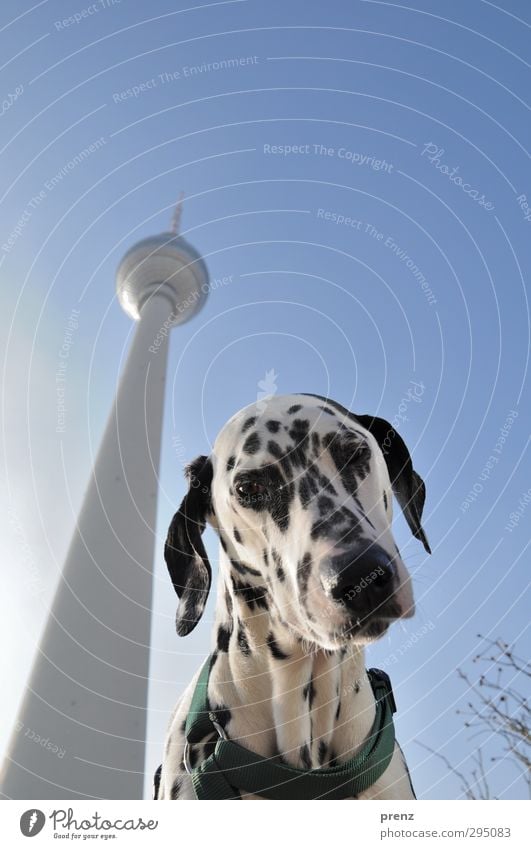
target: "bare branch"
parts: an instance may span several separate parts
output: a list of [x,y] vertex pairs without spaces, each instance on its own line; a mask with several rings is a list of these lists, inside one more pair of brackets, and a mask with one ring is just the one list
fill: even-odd
[[476,799],[489,799],[497,797],[492,796],[488,778],[493,768],[486,768],[484,749],[488,746],[488,761],[492,764],[504,762],[514,765],[531,795],[531,733],[530,720],[531,708],[527,697],[519,691],[520,686],[527,686],[527,679],[531,677],[531,665],[519,656],[511,645],[499,638],[495,640],[486,639],[478,635],[484,642],[484,647],[471,661],[480,667],[479,675],[473,678],[469,672],[457,669],[458,676],[466,684],[468,700],[465,708],[458,709],[456,713],[464,717],[464,727],[473,730],[470,741],[483,737],[484,741],[479,747],[475,746],[471,757],[473,764],[469,776],[455,768],[446,756],[421,743],[422,747],[442,760],[449,771],[459,778],[465,798]]

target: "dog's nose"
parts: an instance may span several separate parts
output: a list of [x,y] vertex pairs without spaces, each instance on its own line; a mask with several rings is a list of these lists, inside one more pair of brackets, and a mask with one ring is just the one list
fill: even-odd
[[393,592],[396,568],[392,558],[378,545],[373,543],[361,549],[355,549],[327,559],[320,567],[321,580],[328,595],[351,610],[372,608],[388,599]]

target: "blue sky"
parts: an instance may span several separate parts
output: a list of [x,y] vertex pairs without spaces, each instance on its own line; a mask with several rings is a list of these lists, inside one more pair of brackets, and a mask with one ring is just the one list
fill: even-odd
[[[476,744],[455,712],[467,699],[456,668],[470,669],[480,634],[518,641],[521,654],[529,654],[528,516],[519,503],[531,485],[527,458],[529,317],[526,272],[530,262],[531,172],[526,146],[529,136],[529,6],[522,0],[418,1],[416,7],[368,0],[190,3],[76,2],[36,3],[4,2],[0,21],[3,67],[0,287],[3,376],[1,514],[6,586],[1,603],[1,641],[17,647],[5,660],[8,697],[2,700],[2,734],[7,738],[53,591],[134,327],[114,298],[114,273],[122,254],[137,239],[167,228],[178,190],[186,191],[183,233],[205,257],[215,286],[200,316],[172,333],[164,424],[157,536],[149,722],[148,774],[159,764],[166,721],[176,698],[208,649],[212,604],[194,635],[179,641],[173,630],[175,599],[161,554],[168,523],[184,491],[182,463],[208,450],[224,420],[257,397],[264,382],[277,393],[304,391],[329,395],[355,411],[395,418],[427,486],[426,528],[434,554],[428,558],[398,517],[395,534],[415,579],[418,614],[369,651],[370,665],[384,665],[392,675],[400,710],[396,724],[421,798],[456,798],[460,783],[415,741],[437,748],[466,771]],[[57,434],[56,374],[60,351],[68,334],[65,432]],[[515,799],[524,792],[513,766],[500,766],[490,776],[495,794]],[[206,537],[215,562],[215,540]],[[68,327],[74,309],[78,328]]]

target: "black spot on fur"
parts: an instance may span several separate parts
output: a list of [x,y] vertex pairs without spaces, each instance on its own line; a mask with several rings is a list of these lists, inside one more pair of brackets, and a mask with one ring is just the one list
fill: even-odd
[[280,427],[280,422],[275,420],[268,420],[266,423],[266,427],[270,433],[276,433],[279,431]]
[[299,484],[299,495],[301,503],[303,509],[306,509],[311,500],[311,496],[308,476],[305,475],[300,477]]
[[[311,532],[311,538],[315,540],[323,537],[340,536],[342,545],[356,544],[363,536],[363,524],[355,513],[345,506],[337,508],[314,523]],[[364,521],[369,521],[367,517],[364,517]],[[360,513],[363,512],[360,505]]]
[[304,441],[307,445],[309,434],[310,423],[308,419],[302,419],[298,418],[293,421],[289,433],[290,437],[297,443]]
[[278,660],[284,660],[289,658],[289,654],[285,653],[278,645],[272,632],[270,632],[267,637],[267,643],[273,657]]
[[244,504],[245,509],[252,509],[256,512],[268,512],[281,531],[287,530],[290,520],[290,506],[294,497],[295,489],[294,483],[283,476],[281,467],[289,478],[290,463],[284,455],[277,443],[272,440],[268,443],[268,447],[280,464],[271,463],[259,470],[255,470],[252,477],[264,482],[267,492],[267,496]]
[[295,444],[289,449],[289,456],[293,465],[297,468],[304,468],[307,464],[307,453],[309,446],[309,420],[295,419],[289,431],[289,435]]
[[323,439],[323,443],[329,451],[340,475],[344,487],[348,493],[356,493],[358,485],[358,480],[363,480],[370,471],[371,448],[358,437],[354,436],[352,431],[347,429],[346,435],[339,436],[337,432],[328,433]]
[[253,431],[247,438],[244,443],[243,447],[243,451],[248,454],[253,455],[258,452],[261,446],[261,441],[257,433]]
[[300,757],[302,764],[303,768],[310,770],[312,766],[310,753],[309,748],[306,742],[300,749]]
[[[290,480],[287,484],[278,467],[272,465],[268,469],[272,497],[267,504],[267,508],[271,516],[281,531],[286,531],[289,525],[290,519],[290,507],[294,497],[295,491],[295,484]],[[284,469],[289,468],[289,460],[287,466],[285,466],[286,457],[282,456],[280,460],[280,464]],[[285,475],[289,478],[289,474]]]
[[312,559],[311,554],[307,552],[297,566],[297,577],[301,590],[301,595],[304,596],[307,591],[309,578],[312,566]]
[[220,652],[228,652],[231,633],[232,631],[222,625],[218,626],[217,639],[217,646]]
[[334,523],[327,520],[323,520],[319,522],[314,522],[310,535],[312,540],[321,539],[324,537],[328,537],[332,536],[332,532],[334,528]]
[[319,765],[321,766],[325,763],[328,748],[327,744],[324,740],[320,740],[318,749],[318,753]]
[[248,656],[251,654],[251,650],[245,631],[244,627],[240,622],[238,629],[237,636],[237,640],[240,651],[246,656]]
[[332,494],[336,494],[334,489],[330,484],[329,480],[326,476],[322,475],[318,468],[313,464],[309,464],[308,469],[308,473],[306,479],[308,486],[312,496],[316,496],[320,494],[322,489],[325,489]]
[[234,527],[233,530],[234,540],[235,538],[236,542],[240,543],[242,542],[242,538],[240,533],[236,527]]
[[334,487],[331,483],[330,479],[320,471],[318,467],[311,463],[308,468],[308,473],[312,476],[314,483],[330,494],[333,495],[337,495],[337,492]]
[[278,443],[273,440],[269,440],[267,447],[270,454],[279,461],[282,470],[288,480],[292,478],[293,474],[291,461],[289,456],[283,452]]
[[299,405],[292,405],[287,411],[288,414],[291,415],[297,412],[301,409],[302,409],[302,405],[298,404]]
[[269,562],[268,553],[266,549],[264,549],[263,552],[263,557],[264,563],[266,566],[267,567],[269,566]]
[[233,575],[231,575],[235,593],[238,593],[252,611],[255,607],[269,610],[268,595],[266,588],[262,586],[253,586],[244,583],[238,580]]
[[240,432],[244,433],[255,424],[256,420],[255,416],[248,418],[245,422],[242,427],[242,431]]
[[311,680],[303,687],[303,698],[308,700],[309,707],[311,710],[315,696],[315,687],[313,683],[313,679],[309,679]]
[[176,777],[172,785],[170,794],[172,800],[177,800],[180,794],[182,783],[181,777]]
[[387,495],[385,491],[383,491],[383,495],[384,509],[387,510],[388,506],[388,502]]
[[223,535],[220,534],[219,537],[222,548],[226,553],[227,551],[227,544],[223,536]]
[[289,528],[291,511],[290,508],[294,498],[295,486],[293,482],[279,486],[276,498],[271,505],[270,512],[272,518],[283,533]]
[[277,567],[276,572],[277,577],[280,582],[284,582],[285,580],[285,573],[282,567],[281,566]]
[[318,506],[319,512],[321,516],[328,516],[333,510],[335,505],[333,501],[330,497],[326,496],[320,496],[318,500]]
[[335,412],[333,410],[328,407],[324,406],[319,406],[319,410],[320,409],[327,414],[333,416],[335,416]]
[[281,449],[279,444],[274,440],[269,440],[267,444],[268,451],[276,458],[279,459],[282,457],[283,453]]
[[233,606],[232,599],[228,590],[227,588],[225,591],[225,601],[227,609],[227,612],[230,614],[232,611]]
[[236,460],[235,456],[231,455],[233,456],[230,456],[227,462],[226,471],[228,472],[232,470],[234,468]]
[[261,577],[261,572],[257,570],[245,563],[241,561],[230,558],[231,565],[239,574],[244,575],[251,575],[257,577]]
[[337,756],[334,750],[332,749],[330,750],[329,765],[328,763],[329,768],[333,768],[338,766],[339,764]]
[[341,709],[341,702],[342,701],[338,700],[337,709],[336,708],[335,718],[336,722],[338,720],[340,715]]

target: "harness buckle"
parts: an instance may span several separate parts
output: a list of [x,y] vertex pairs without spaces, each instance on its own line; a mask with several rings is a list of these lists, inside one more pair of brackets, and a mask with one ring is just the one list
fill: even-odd
[[[183,763],[186,771],[190,776],[192,773],[192,767],[190,759],[190,743],[186,739],[183,754]],[[209,718],[220,739],[227,740],[229,739],[222,725],[215,719],[215,714],[210,712]]]
[[212,724],[216,730],[220,738],[220,739],[227,740],[229,739],[227,734],[226,733],[224,728],[220,724],[220,723],[210,717],[211,719]]
[[368,673],[374,681],[376,685],[385,690],[385,697],[388,701],[393,714],[397,712],[397,707],[390,678],[386,672],[380,669],[374,668],[370,668]]

